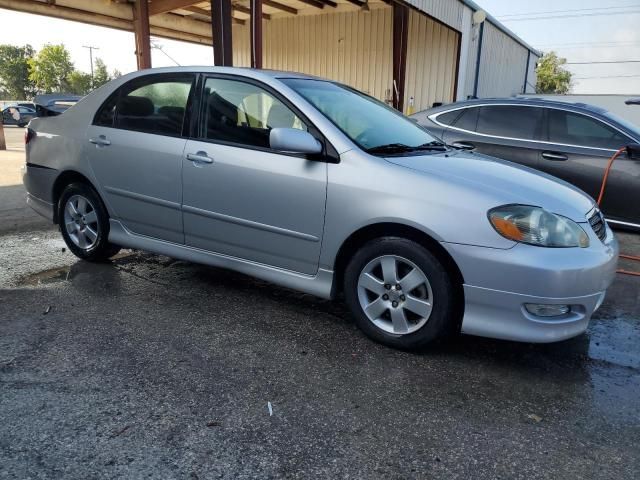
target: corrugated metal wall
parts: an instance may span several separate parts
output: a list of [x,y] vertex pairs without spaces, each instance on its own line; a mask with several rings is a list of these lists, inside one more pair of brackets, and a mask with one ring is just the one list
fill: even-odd
[[419,111],[431,107],[434,102],[448,103],[455,100],[454,90],[456,75],[456,67],[458,55],[458,41],[459,33],[411,9],[409,17],[409,24],[405,97],[407,105],[409,97],[414,97],[414,111]]
[[[381,100],[385,99],[392,86],[392,8],[386,7],[373,9],[368,13],[358,11],[319,15],[276,18],[263,22],[264,36],[264,68],[301,72],[328,78],[348,84]],[[235,25],[233,33],[234,66],[249,66],[250,60],[248,26]]]
[[485,22],[478,90],[478,97],[512,96],[522,92],[528,52],[526,48],[501,31],[489,21]]
[[461,1],[455,0],[404,0],[409,4],[437,19],[456,30],[461,31],[462,27],[464,5]]

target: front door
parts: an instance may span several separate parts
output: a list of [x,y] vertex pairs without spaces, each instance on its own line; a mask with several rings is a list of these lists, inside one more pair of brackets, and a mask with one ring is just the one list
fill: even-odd
[[[608,161],[616,150],[634,141],[612,127],[595,118],[578,113],[559,109],[548,109],[546,121],[548,141],[550,142],[540,154],[540,169],[573,184],[587,193],[595,199],[599,196],[603,178]],[[640,204],[634,200],[637,196],[640,173],[640,161],[629,159],[625,152],[614,163],[608,177],[606,189],[600,207],[607,218],[640,224]]]
[[177,243],[184,243],[181,208],[182,196],[181,167],[186,140],[182,134],[186,108],[194,78],[192,74],[161,74],[142,77],[126,84],[101,107],[92,125],[88,128],[85,147],[86,154],[99,185],[102,194],[113,211],[113,216],[132,232]]
[[234,257],[307,274],[317,273],[324,223],[327,178],[327,164],[297,155],[285,154],[271,150],[269,146],[269,130],[275,127],[309,129],[308,123],[273,92],[256,83],[227,78],[208,77],[203,84],[198,138],[187,142],[183,163],[183,212],[185,239],[187,245]]

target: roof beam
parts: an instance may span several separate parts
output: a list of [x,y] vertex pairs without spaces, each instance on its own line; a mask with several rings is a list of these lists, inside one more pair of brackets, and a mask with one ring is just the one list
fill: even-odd
[[149,13],[149,16],[151,16],[186,7],[199,3],[201,3],[196,0],[153,0],[149,5],[148,9]]
[[[245,7],[241,5],[232,5],[232,9],[238,12],[243,13],[251,16],[251,12],[250,8]],[[271,19],[271,15],[264,13],[262,13],[262,18],[265,20],[269,20]]]
[[337,3],[331,0],[317,0],[328,6],[335,8],[337,7]]
[[[211,11],[197,7],[184,7],[180,10],[185,10],[194,13],[211,18]],[[246,21],[243,19],[241,19],[233,17],[232,19],[232,23],[234,24],[241,25],[245,25]]]
[[263,0],[263,4],[272,8],[278,9],[283,11],[289,13],[296,15],[298,14],[298,10],[294,8],[288,6],[272,0]]
[[324,3],[318,0],[297,0],[300,2],[319,9],[323,9],[325,5]]
[[362,7],[365,3],[364,1],[358,0],[346,0],[353,4],[359,7]]

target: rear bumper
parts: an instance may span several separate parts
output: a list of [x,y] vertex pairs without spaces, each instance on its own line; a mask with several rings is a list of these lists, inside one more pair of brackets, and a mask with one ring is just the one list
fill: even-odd
[[[590,231],[591,246],[584,249],[579,248],[559,249],[535,247],[521,244],[507,250],[452,244],[443,244],[457,263],[464,278],[465,310],[461,332],[474,335],[525,342],[555,342],[576,336],[586,331],[591,316],[604,300],[605,293],[614,278],[619,251],[617,241],[609,228],[604,244]],[[525,308],[525,304],[568,305],[571,309],[565,316],[543,317],[531,314]]]
[[27,204],[37,213],[46,218],[52,222],[54,221],[54,205],[38,198],[28,193],[27,192],[26,200]]
[[52,200],[53,186],[58,173],[58,170],[47,167],[30,164],[26,164],[22,169],[23,177],[23,183],[27,192],[27,204],[39,214],[53,222],[54,218],[54,207]]

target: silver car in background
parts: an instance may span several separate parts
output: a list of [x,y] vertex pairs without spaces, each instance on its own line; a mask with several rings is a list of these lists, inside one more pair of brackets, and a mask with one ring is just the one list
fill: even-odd
[[456,332],[520,341],[553,342],[583,333],[614,275],[619,245],[591,198],[569,184],[503,160],[448,147],[393,109],[344,85],[300,74],[228,68],[180,67],[135,72],[108,83],[59,116],[32,120],[26,136],[27,161],[24,177],[30,206],[59,225],[69,249],[83,260],[102,261],[114,255],[120,247],[135,248],[238,271],[328,299],[343,293],[359,327],[371,338],[397,348],[417,348]]

